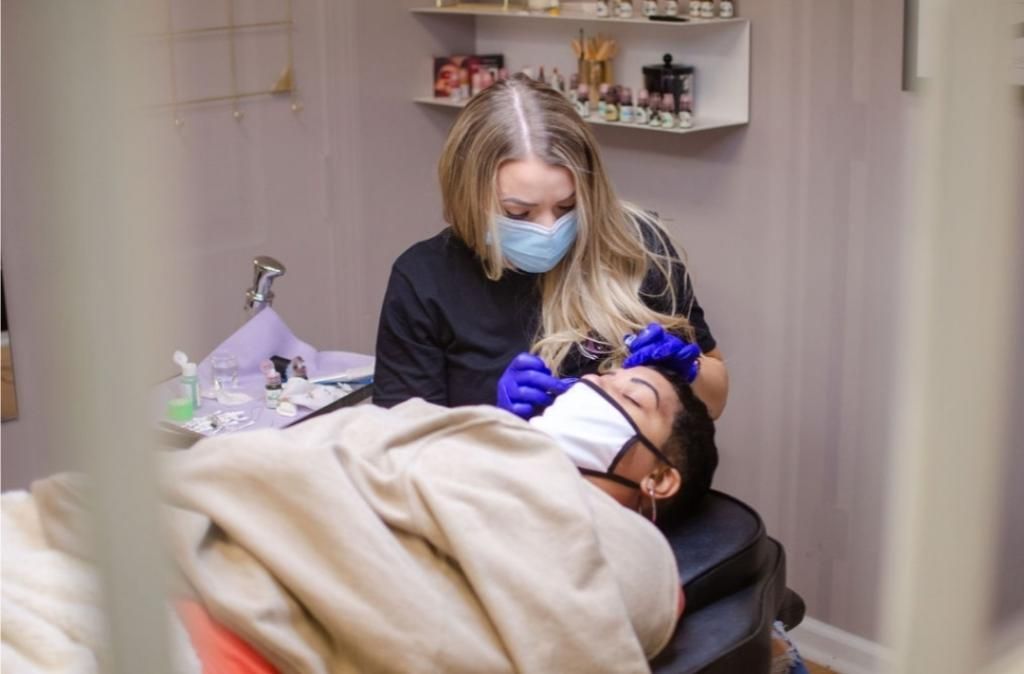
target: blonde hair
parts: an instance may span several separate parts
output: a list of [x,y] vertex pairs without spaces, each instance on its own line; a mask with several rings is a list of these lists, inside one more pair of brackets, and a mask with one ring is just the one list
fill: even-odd
[[[521,75],[493,85],[473,98],[460,114],[450,132],[438,164],[445,218],[455,233],[481,259],[487,278],[498,281],[510,266],[501,251],[495,217],[500,208],[496,175],[504,162],[535,156],[550,165],[564,167],[571,172],[575,183],[578,232],[572,248],[555,268],[540,277],[541,317],[532,348],[557,374],[575,344],[590,342],[608,356],[604,368],[620,363],[628,353],[623,337],[656,322],[693,340],[693,330],[685,315],[659,312],[647,306],[640,295],[642,283],[653,266],[665,280],[663,304],[688,314],[689,307],[679,307],[668,235],[654,216],[630,204],[619,201],[607,177],[591,131],[560,92]],[[644,243],[644,227],[655,240],[652,250]]]

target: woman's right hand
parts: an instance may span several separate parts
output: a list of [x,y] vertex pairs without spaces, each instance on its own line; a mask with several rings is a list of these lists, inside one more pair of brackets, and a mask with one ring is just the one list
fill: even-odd
[[497,406],[525,419],[529,419],[541,410],[551,404],[555,397],[566,390],[575,380],[560,380],[553,375],[540,357],[524,352],[516,356],[510,363],[498,381],[497,390]]

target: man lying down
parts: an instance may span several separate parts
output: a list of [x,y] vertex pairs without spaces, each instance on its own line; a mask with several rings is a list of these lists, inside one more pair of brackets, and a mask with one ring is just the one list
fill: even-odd
[[[675,375],[645,366],[581,380],[529,423],[499,409],[483,406],[448,409],[413,399],[390,410],[369,406],[350,408],[283,430],[261,431],[207,439],[188,451],[169,455],[163,471],[169,547],[181,579],[175,604],[206,671],[326,672],[647,672],[648,662],[671,639],[682,605],[676,562],[666,541],[649,519],[675,516],[706,493],[717,462],[713,426],[703,405]],[[33,484],[33,498],[46,539],[81,555],[73,534],[82,484],[66,475]],[[228,662],[241,669],[215,669]]]

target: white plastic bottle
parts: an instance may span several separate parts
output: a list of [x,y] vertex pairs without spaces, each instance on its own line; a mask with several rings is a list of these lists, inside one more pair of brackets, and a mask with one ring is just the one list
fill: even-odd
[[194,410],[201,408],[201,397],[199,391],[199,387],[196,363],[188,361],[186,354],[181,351],[176,351],[173,355],[173,360],[181,369],[181,376],[179,381],[180,393],[180,397],[190,400]]
[[658,0],[643,0],[643,10],[642,8],[643,15],[649,17],[658,14]]
[[700,17],[705,19],[710,18],[714,18],[714,4],[713,0],[702,0],[700,6]]
[[719,17],[724,19],[729,18],[733,18],[735,15],[734,3],[730,0],[720,0],[719,9]]
[[617,6],[616,13],[619,18],[631,18],[633,14],[633,7],[632,0],[619,0]]
[[665,5],[664,11],[665,15],[672,16],[677,16],[679,12],[679,4],[678,0],[666,0]]
[[595,10],[596,16],[601,18],[605,18],[610,15],[609,0],[597,0]]
[[689,17],[699,18],[701,15],[701,7],[702,3],[701,0],[689,0]]

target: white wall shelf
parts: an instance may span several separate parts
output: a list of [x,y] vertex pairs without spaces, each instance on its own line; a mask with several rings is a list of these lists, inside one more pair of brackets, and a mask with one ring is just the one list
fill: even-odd
[[540,12],[530,12],[518,6],[509,8],[506,12],[500,5],[477,3],[464,3],[455,6],[438,8],[434,7],[413,8],[409,11],[414,13],[463,16],[499,17],[509,19],[521,19],[563,21],[582,21],[606,24],[628,24],[677,28],[696,27],[727,23],[743,22],[746,20],[739,17],[727,19],[714,18],[710,19],[692,18],[684,15],[685,21],[661,21],[651,20],[638,13],[631,18],[607,17],[602,18],[595,15],[563,10],[561,14],[556,15]]
[[[506,12],[494,4],[465,3],[445,8],[423,7],[409,10],[426,23],[460,17],[471,22],[473,54],[503,54],[510,72],[517,72],[527,66],[544,66],[547,71],[554,67],[567,74],[576,72],[578,65],[569,43],[583,31],[588,37],[600,33],[614,38],[619,44],[619,53],[612,65],[612,81],[637,91],[643,87],[642,66],[661,63],[663,54],[672,53],[673,62],[695,67],[695,94],[694,127],[690,129],[668,129],[606,121],[593,118],[587,120],[590,124],[681,135],[715,129],[744,126],[749,123],[750,59],[750,21],[744,18],[691,20],[686,22],[658,22],[639,16],[627,19],[598,17],[563,11],[562,15],[532,14],[516,7]],[[430,96],[432,65],[424,57],[423,95],[414,98],[417,103],[455,108],[463,104]],[[454,50],[448,53],[436,53],[429,56],[440,56],[468,52]]]
[[[596,126],[616,127],[628,130],[648,131],[679,135],[703,131],[746,125],[746,122],[707,118],[696,119],[693,127],[686,129],[676,127],[668,129],[646,125],[618,122],[612,122],[594,117],[584,119],[587,123]],[[456,109],[460,109],[465,106],[467,100],[455,101],[446,98],[426,97],[418,97],[413,100],[420,104]]]

